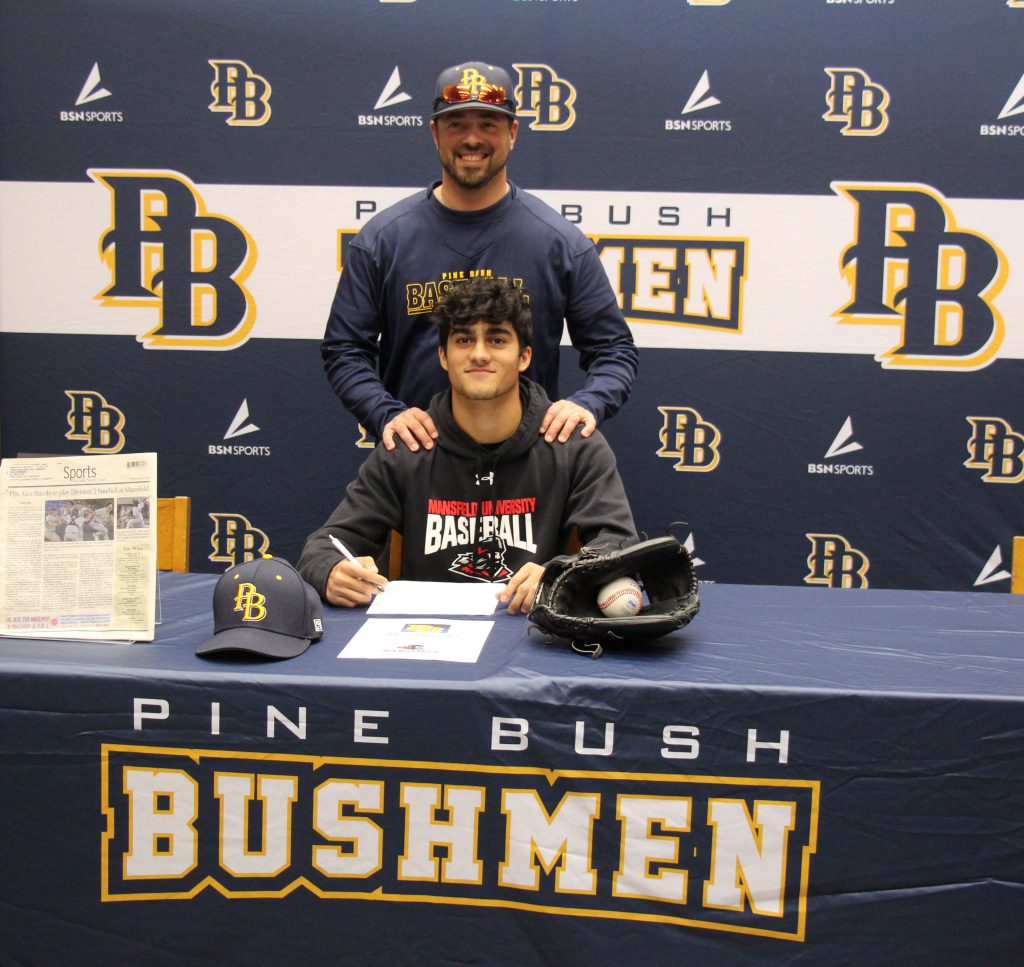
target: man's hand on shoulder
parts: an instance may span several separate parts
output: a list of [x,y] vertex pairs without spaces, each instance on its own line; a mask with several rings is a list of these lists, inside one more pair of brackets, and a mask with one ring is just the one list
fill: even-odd
[[532,561],[522,566],[509,581],[504,590],[497,595],[498,600],[507,604],[507,609],[510,614],[528,613],[533,603],[537,587],[545,567]]
[[544,435],[546,442],[550,443],[556,440],[561,443],[567,442],[578,425],[582,425],[581,437],[589,437],[597,427],[597,420],[593,413],[570,400],[563,399],[551,404],[541,424],[540,433]]
[[433,441],[438,435],[434,422],[426,411],[413,407],[400,413],[385,425],[381,437],[386,450],[394,450],[396,446],[396,437],[400,438],[411,451],[416,452],[422,446],[428,450],[433,449]]

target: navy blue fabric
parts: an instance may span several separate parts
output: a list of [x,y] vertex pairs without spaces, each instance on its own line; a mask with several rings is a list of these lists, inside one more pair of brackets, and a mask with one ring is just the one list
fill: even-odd
[[[100,964],[141,956],[153,964],[309,962],[521,964],[607,962],[750,964],[1009,963],[1016,952],[1024,863],[1018,809],[1024,790],[1024,619],[1024,600],[989,595],[705,585],[702,612],[690,626],[650,646],[591,660],[528,633],[525,619],[498,613],[478,664],[337,659],[337,654],[367,616],[360,610],[327,609],[325,636],[301,657],[271,666],[248,660],[212,668],[192,653],[212,629],[212,575],[163,575],[161,581],[162,622],[153,644],[126,645],[0,639],[0,749],[5,767],[0,812],[8,833],[0,901],[6,923],[4,953],[15,963],[46,963],[54,950],[75,950],[76,964]],[[226,899],[209,886],[190,899],[100,903],[98,880],[105,822],[100,811],[100,748],[119,747],[111,762],[182,748],[193,750],[188,769],[205,754],[353,757],[332,768],[343,775],[409,771],[411,763],[459,763],[486,769],[612,770],[616,776],[675,773],[679,782],[727,776],[735,783],[820,783],[814,848],[807,870],[806,931],[803,941],[677,924],[579,915],[532,908],[525,893],[518,907],[318,897],[301,886],[276,899]],[[493,717],[528,719],[531,739],[528,753],[490,749]],[[659,755],[669,722],[699,728],[698,758],[669,761]],[[352,742],[356,709],[386,710],[387,746]],[[616,727],[612,754],[599,759],[574,753],[576,722],[583,722],[587,745],[598,745],[606,722]],[[272,740],[265,733],[270,704],[293,720],[306,708],[306,738],[280,728]],[[747,762],[748,731],[769,742],[788,730],[788,762],[768,748]],[[168,717],[133,727],[133,702],[166,700]],[[502,846],[482,824],[481,851],[500,860]],[[252,765],[260,773],[288,772],[288,762],[262,759]],[[295,863],[308,862],[308,847],[295,842]],[[211,728],[211,701],[219,704],[218,729]],[[216,866],[216,855],[202,854],[199,867]],[[561,898],[569,911],[587,899]],[[313,776],[332,773],[327,762]]]

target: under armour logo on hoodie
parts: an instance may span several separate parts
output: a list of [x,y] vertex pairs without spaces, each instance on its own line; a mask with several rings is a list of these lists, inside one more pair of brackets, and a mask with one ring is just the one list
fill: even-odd
[[489,474],[483,475],[476,473],[476,485],[479,486],[483,483],[486,483],[492,486],[494,485],[494,471],[491,471]]

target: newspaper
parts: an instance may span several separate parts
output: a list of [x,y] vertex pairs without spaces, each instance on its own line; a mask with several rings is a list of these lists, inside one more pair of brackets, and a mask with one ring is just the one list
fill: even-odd
[[0,462],[0,636],[93,640],[152,641],[154,636],[157,559],[156,483],[157,455],[153,453],[7,459]]

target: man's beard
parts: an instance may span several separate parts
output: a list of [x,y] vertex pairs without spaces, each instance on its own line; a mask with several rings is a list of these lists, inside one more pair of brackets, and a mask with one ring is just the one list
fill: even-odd
[[463,189],[476,189],[486,187],[505,167],[504,161],[497,163],[494,154],[490,156],[486,165],[482,168],[478,168],[467,174],[459,170],[456,157],[452,155],[449,159],[442,158],[442,166],[451,179]]

